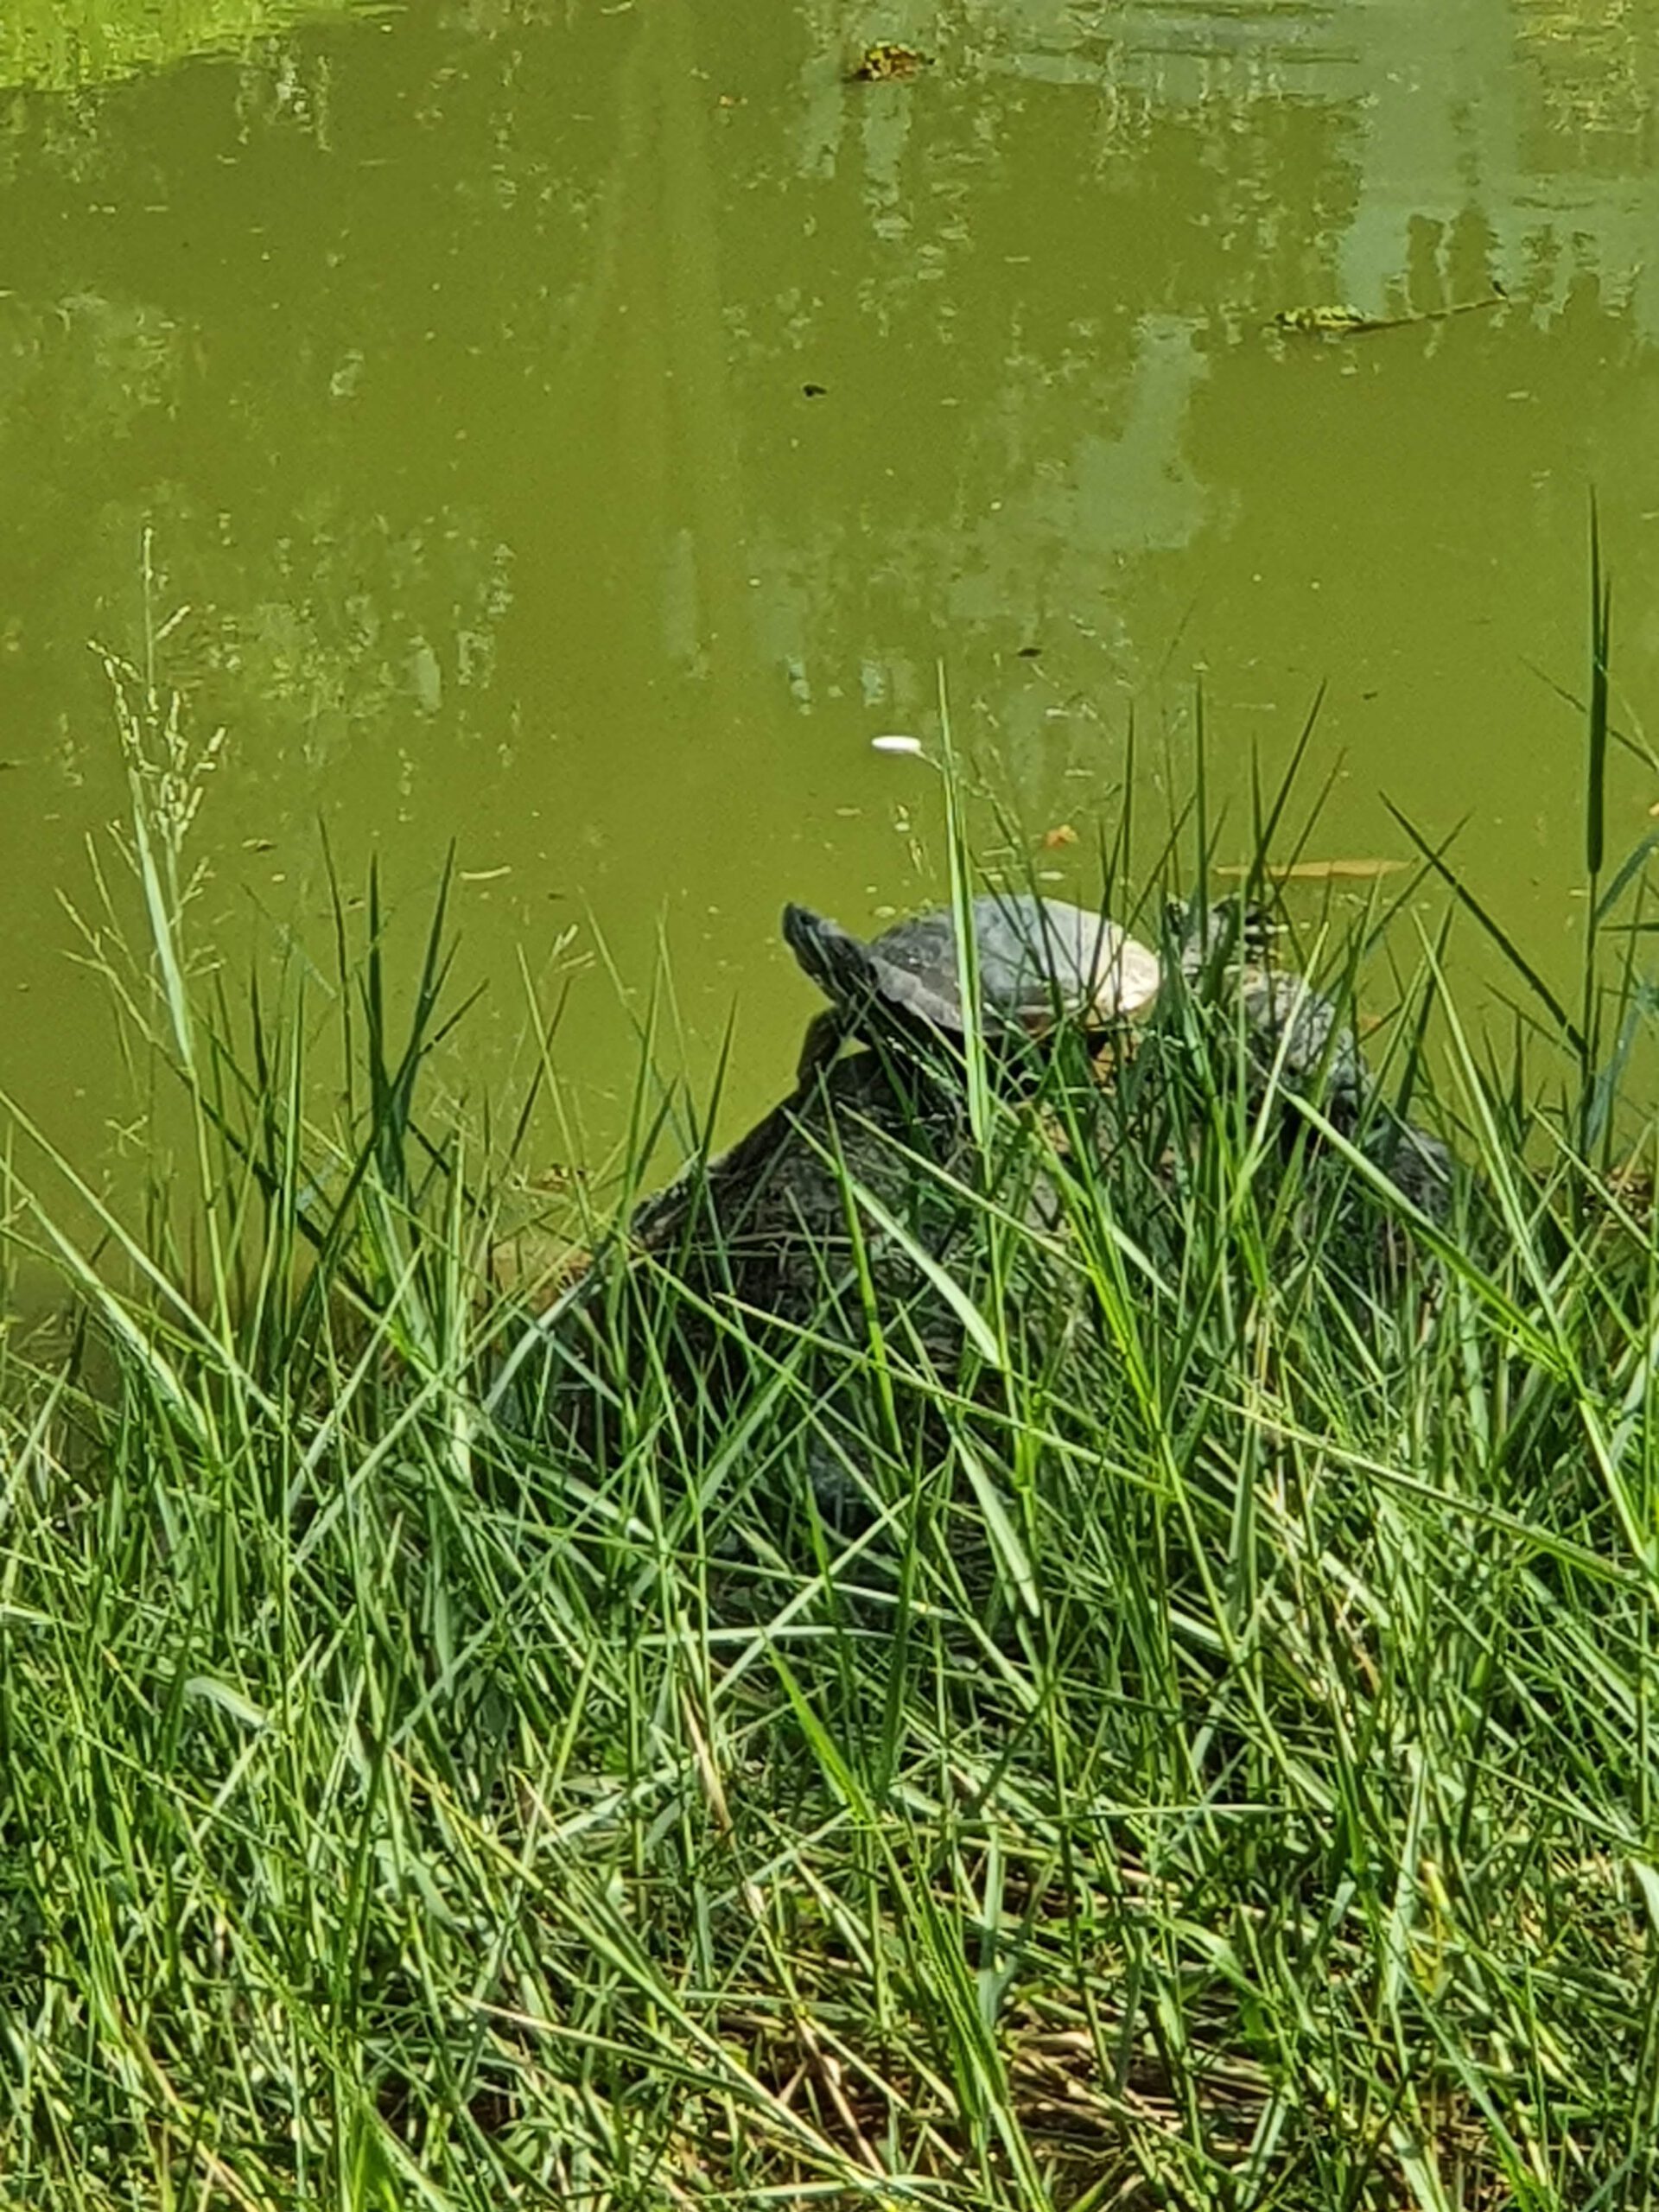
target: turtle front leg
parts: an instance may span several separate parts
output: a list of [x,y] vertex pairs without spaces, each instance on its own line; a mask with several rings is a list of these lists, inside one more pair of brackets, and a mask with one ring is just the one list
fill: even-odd
[[832,1008],[825,1008],[812,1019],[805,1033],[797,1069],[798,1087],[804,1088],[835,1060],[845,1039],[845,1032],[839,1014]]

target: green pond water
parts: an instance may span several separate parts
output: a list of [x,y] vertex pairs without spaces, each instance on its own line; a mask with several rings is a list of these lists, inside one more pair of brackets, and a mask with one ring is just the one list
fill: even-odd
[[[793,0],[471,0],[361,11],[24,0],[0,36],[0,1085],[84,1163],[116,1159],[125,1100],[103,994],[70,958],[95,837],[125,804],[97,642],[133,654],[143,639],[142,541],[151,531],[164,671],[225,741],[193,837],[209,873],[194,926],[237,968],[294,936],[327,958],[330,926],[320,823],[350,885],[376,854],[411,952],[452,842],[461,987],[490,986],[441,1073],[458,1096],[526,1070],[526,980],[563,1011],[554,1050],[586,1146],[615,1137],[663,948],[674,979],[663,1058],[705,1078],[735,1011],[730,1114],[777,1095],[812,1001],[776,938],[785,897],[866,926],[940,888],[937,786],[921,763],[872,751],[874,735],[936,733],[942,668],[957,744],[1021,825],[1046,881],[1089,896],[1133,760],[1143,851],[1186,793],[1199,685],[1217,793],[1281,766],[1324,683],[1306,788],[1333,779],[1310,858],[1404,857],[1384,793],[1437,840],[1463,821],[1459,865],[1547,974],[1570,974],[1581,913],[1581,721],[1559,693],[1584,688],[1590,491],[1615,582],[1615,719],[1611,851],[1646,831],[1659,783],[1643,759],[1659,697],[1659,0],[982,1],[880,12]],[[1275,331],[1280,310],[1344,303],[1379,318],[1490,300],[1504,303],[1340,338]],[[906,38],[936,58],[914,83],[849,82],[862,43]]]

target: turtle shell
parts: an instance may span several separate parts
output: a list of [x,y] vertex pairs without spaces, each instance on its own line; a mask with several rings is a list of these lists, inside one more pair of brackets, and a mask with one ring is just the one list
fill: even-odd
[[[981,896],[972,906],[982,1005],[992,1020],[1039,1035],[1057,1019],[1076,1019],[1089,1029],[1103,1029],[1144,1009],[1157,995],[1162,976],[1157,957],[1098,912],[1026,893]],[[941,908],[896,925],[868,944],[803,907],[786,909],[784,934],[808,973],[848,1016],[855,1019],[863,1004],[874,1000],[945,1032],[962,1028],[956,917]]]

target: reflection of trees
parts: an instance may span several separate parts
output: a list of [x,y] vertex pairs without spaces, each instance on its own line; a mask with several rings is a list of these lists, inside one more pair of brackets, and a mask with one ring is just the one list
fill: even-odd
[[[1139,578],[1239,511],[1246,494],[1270,504],[1303,448],[1293,404],[1302,370],[1275,357],[1261,326],[1281,306],[1351,299],[1376,308],[1481,297],[1496,276],[1545,324],[1584,308],[1583,274],[1597,268],[1659,307],[1645,243],[1659,234],[1649,113],[1659,92],[1659,13],[1591,0],[1421,9],[1370,3],[1341,10],[1058,4],[1058,0],[967,0],[944,76],[906,93],[848,86],[831,65],[844,19],[820,0],[795,108],[785,196],[728,255],[754,275],[739,315],[753,397],[744,413],[773,588],[760,614],[764,652],[784,663],[798,704],[851,694],[898,715],[925,711],[932,655],[1011,654],[1024,636],[1081,635],[1106,653],[1092,675],[1139,691],[1166,647],[1182,608],[1166,599],[1157,631],[1124,612]],[[1357,535],[1340,446],[1310,526],[1341,561]],[[779,412],[778,359],[837,388],[806,423]],[[1504,396],[1495,360],[1449,410],[1466,440],[1471,411]],[[1433,450],[1451,393],[1423,385],[1419,446]],[[999,719],[1017,722],[1029,681],[995,678]],[[1332,408],[1330,435],[1363,439],[1361,416]],[[1432,331],[1394,347],[1393,363],[1443,341]],[[1489,360],[1487,338],[1460,330],[1464,359]],[[1206,453],[1195,460],[1193,398],[1202,389]],[[1397,466],[1398,445],[1377,455],[1379,495]],[[1361,380],[1378,356],[1351,357]]]
[[[54,505],[67,455],[96,495],[22,611],[24,644],[73,695],[75,638],[132,603],[134,519],[156,512],[175,582],[197,607],[198,676],[255,753],[296,745],[296,761],[315,764],[347,728],[356,743],[408,712],[465,736],[468,702],[498,669],[512,593],[532,593],[536,620],[511,643],[507,671],[556,725],[629,719],[633,673],[619,693],[614,671],[662,660],[715,688],[708,710],[735,728],[749,587],[742,546],[739,441],[730,416],[710,108],[688,0],[663,0],[643,20],[502,1],[480,38],[476,9],[420,26],[401,22],[395,69],[377,73],[359,56],[274,48],[264,62],[144,86],[76,134],[73,184],[46,150],[51,118],[40,110],[31,237],[71,235],[86,267],[81,297],[63,302],[56,255],[8,270],[40,353],[61,324],[87,325],[95,307],[106,338],[82,374],[61,348],[42,365],[48,424],[21,416],[26,361],[0,380],[0,441],[10,435],[15,512]],[[85,220],[86,193],[108,211],[105,229]]]
[[1630,295],[1631,317],[1646,337],[1659,335],[1659,273],[1652,270],[1651,240],[1659,234],[1652,119],[1659,90],[1659,15],[1582,0],[1541,5],[1514,0],[1509,7],[1367,10],[1354,16],[1355,55],[1368,92],[1351,124],[1360,200],[1343,241],[1340,273],[1347,289],[1374,300],[1402,275],[1405,243],[1414,223],[1433,222],[1448,235],[1474,218],[1491,237],[1492,263],[1542,311],[1560,313],[1573,281],[1591,268]]
[[238,51],[257,39],[270,37],[312,15],[337,15],[354,0],[175,0],[163,11],[145,0],[10,0],[0,16],[0,86],[37,87],[60,92],[115,81],[203,54]]
[[0,440],[7,435],[95,442],[123,433],[145,409],[177,404],[184,372],[185,340],[180,327],[151,303],[77,292],[48,304],[10,298],[0,302]]
[[[16,116],[9,143],[18,245],[9,266],[0,413],[12,529],[3,567],[13,656],[3,678],[10,721],[25,733],[64,715],[96,729],[103,715],[79,642],[91,629],[118,643],[137,634],[138,531],[154,519],[171,594],[193,604],[185,676],[204,690],[201,709],[234,722],[242,759],[315,772],[330,753],[404,723],[467,735],[512,595],[503,516],[465,495],[468,435],[494,430],[505,378],[495,365],[469,378],[466,361],[524,302],[485,308],[464,334],[433,327],[432,294],[468,289],[457,264],[487,264],[467,238],[499,222],[499,198],[480,204],[468,157],[479,132],[416,134],[405,156],[447,157],[423,181],[445,219],[423,223],[401,162],[340,204],[332,149],[331,69],[298,48],[272,47],[261,62],[196,71],[76,105],[38,99]],[[499,185],[515,167],[540,233],[512,269],[577,261],[550,232],[581,239],[583,149],[560,149],[566,168],[486,125],[482,135],[513,155],[493,167]],[[434,39],[425,54],[431,79],[455,92],[451,55]],[[543,334],[542,319],[508,336],[519,371]],[[302,775],[291,797],[302,813],[315,803]],[[423,322],[413,346],[405,325],[410,303]]]
[[[10,149],[20,238],[8,270],[22,345],[0,391],[12,529],[0,550],[0,588],[13,619],[0,659],[0,721],[37,763],[54,723],[99,739],[105,708],[81,642],[89,631],[120,646],[139,634],[137,540],[153,518],[166,603],[192,607],[168,652],[202,718],[231,724],[235,766],[216,811],[230,857],[325,810],[348,845],[410,821],[427,855],[458,828],[481,844],[524,924],[547,916],[550,847],[590,880],[612,864],[598,822],[636,795],[618,862],[652,888],[634,904],[645,939],[698,835],[732,835],[734,751],[751,731],[741,449],[728,402],[714,108],[688,0],[665,0],[640,14],[504,3],[397,18],[394,35],[354,46],[349,29],[245,62],[162,76],[74,107],[37,101],[19,111]],[[687,685],[692,703],[660,696],[663,669]],[[626,953],[628,917],[609,936]]]
[[[321,769],[393,728],[435,762],[447,737],[516,746],[541,731],[568,737],[571,804],[586,813],[613,804],[613,731],[717,731],[726,778],[785,700],[924,712],[935,659],[1067,637],[1095,652],[1053,680],[1141,687],[1170,635],[1145,636],[1129,602],[1135,579],[1223,531],[1250,467],[1192,454],[1193,417],[1226,418],[1240,353],[1277,307],[1324,299],[1432,303],[1501,274],[1546,315],[1558,314],[1579,271],[1635,259],[1649,202],[1643,17],[1586,0],[1573,14],[1535,0],[1428,10],[1373,3],[1342,11],[959,0],[935,75],[906,89],[848,85],[845,10],[804,0],[761,48],[742,13],[668,0],[623,15],[530,0],[456,0],[372,40],[349,29],[278,46],[256,61],[162,77],[82,105],[35,102],[9,141],[20,219],[9,276],[17,346],[0,372],[0,424],[20,541],[51,549],[13,598],[35,698],[75,692],[79,635],[131,606],[137,523],[156,514],[179,590],[195,602],[197,671],[251,755]],[[676,754],[678,797],[715,756],[696,742]],[[1584,54],[1616,79],[1592,99]]]
[[265,747],[289,766],[320,772],[357,745],[396,725],[416,741],[421,724],[443,716],[458,737],[479,734],[478,705],[493,675],[499,628],[512,603],[511,563],[506,547],[493,542],[485,518],[453,509],[428,525],[393,534],[382,518],[361,516],[319,498],[302,513],[302,534],[274,549],[265,577],[269,595],[249,603],[246,572],[227,561],[213,596],[224,614],[199,663],[202,690],[245,728],[255,699]]
[[1623,0],[1516,0],[1516,54],[1524,66],[1528,97],[1522,128],[1528,166],[1544,173],[1560,166],[1618,175],[1651,168],[1654,150],[1654,124],[1659,108],[1659,12]]
[[[353,22],[74,97],[19,97],[0,151],[11,219],[0,334],[0,429],[10,525],[0,544],[0,727],[8,759],[105,724],[84,638],[136,635],[139,526],[152,518],[202,713],[232,724],[240,836],[331,815],[407,831],[419,852],[461,826],[543,899],[555,874],[594,900],[621,964],[639,975],[664,894],[721,902],[706,942],[751,950],[855,802],[867,811],[842,847],[858,886],[883,868],[857,740],[930,713],[941,658],[973,738],[995,726],[1046,803],[1066,768],[1109,782],[1122,702],[1182,681],[1218,597],[1249,605],[1211,645],[1267,699],[1381,649],[1367,560],[1419,574],[1427,494],[1513,479],[1504,543],[1540,532],[1551,463],[1578,429],[1645,451],[1629,363],[1651,320],[1652,156],[1651,11],[1583,0],[1567,40],[1542,0],[1357,0],[1339,9],[1078,0],[954,0],[933,36],[941,66],[912,87],[849,85],[849,16],[837,0],[801,0],[771,16],[688,0],[609,10],[548,0],[441,0],[370,33]],[[1515,308],[1364,349],[1287,349],[1262,327],[1284,305],[1466,297],[1498,273]],[[1522,386],[1554,424],[1550,456],[1518,439],[1486,474],[1468,461]],[[1358,582],[1290,606],[1319,563]],[[1634,287],[1634,315],[1595,296],[1586,270]],[[1282,642],[1313,632],[1319,651],[1307,669]]]
[[[721,695],[701,709],[737,732],[760,711],[734,689],[746,665],[817,701],[832,687],[893,701],[966,634],[1009,640],[1052,611],[1134,655],[1108,587],[1127,563],[1188,542],[1228,506],[1185,457],[1189,400],[1226,346],[1283,304],[1351,296],[1366,305],[1476,289],[1492,267],[1557,304],[1585,256],[1632,254],[1649,186],[1637,141],[1645,50],[1627,12],[1536,1],[1429,11],[1367,5],[1331,21],[1313,10],[1062,7],[1054,0],[968,0],[938,76],[906,91],[849,86],[844,10],[806,0],[762,61],[791,92],[779,124],[743,20],[671,0],[629,20],[528,0],[459,0],[439,21],[399,21],[392,72],[349,46],[274,48],[264,62],[143,88],[143,106],[74,126],[76,187],[122,213],[65,299],[55,264],[11,272],[24,344],[0,380],[0,432],[99,487],[107,521],[55,564],[59,615],[130,595],[128,519],[170,512],[169,556],[223,623],[202,656],[226,711],[311,759],[405,712],[462,733],[487,671],[576,729],[638,715],[639,671],[662,668]],[[1535,204],[1540,115],[1558,181],[1581,146],[1571,243]],[[47,237],[64,216],[37,175],[29,232]],[[175,251],[127,211],[179,209]],[[46,501],[48,470],[23,461],[14,499]],[[1630,172],[1619,191],[1586,180],[1613,146]],[[830,401],[809,416],[800,385],[830,378]],[[1590,99],[1585,54],[1618,79]]]
[[[887,99],[881,114],[860,87],[839,86],[840,133],[816,107],[784,208],[737,241],[737,260],[753,275],[744,311],[752,482],[766,488],[764,651],[788,665],[797,701],[823,705],[839,691],[899,718],[928,712],[936,654],[958,667],[1001,652],[1010,666],[995,689],[997,721],[1016,732],[1088,686],[1140,689],[1169,639],[1133,634],[1122,587],[1151,556],[1178,553],[1227,511],[1227,496],[1202,483],[1185,457],[1191,399],[1234,333],[1288,299],[1322,295],[1321,246],[1354,200],[1338,119],[1310,103],[1223,101],[1141,110],[1127,145],[1105,122],[1123,110],[1051,81],[1013,96],[1006,74],[952,86],[948,101]],[[777,355],[834,388],[815,413],[785,404]],[[1045,698],[1014,656],[1028,640],[1041,643],[1055,682]],[[1311,225],[1286,213],[1313,200]],[[1028,757],[1052,762],[1052,741]]]

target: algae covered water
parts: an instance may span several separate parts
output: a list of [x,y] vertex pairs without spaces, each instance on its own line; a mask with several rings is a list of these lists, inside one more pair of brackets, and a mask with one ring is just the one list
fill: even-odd
[[[1580,717],[1590,493],[1616,582],[1612,850],[1628,847],[1659,794],[1644,723],[1659,671],[1659,7],[1513,0],[1097,8],[1041,0],[894,11],[531,0],[324,12],[212,5],[75,10],[38,0],[9,19],[0,320],[0,1080],[78,1157],[109,1151],[119,1093],[105,1007],[59,899],[87,900],[86,838],[124,810],[99,644],[142,658],[147,621],[202,734],[226,729],[193,834],[209,871],[195,925],[226,957],[328,938],[321,823],[347,884],[376,851],[393,898],[422,912],[452,842],[465,978],[489,980],[454,1085],[523,1066],[526,978],[563,1007],[554,1047],[591,1141],[613,1135],[638,1047],[616,989],[644,1020],[664,944],[674,990],[657,1008],[665,1058],[706,1071],[737,1006],[739,1104],[776,1094],[809,1005],[775,934],[791,896],[864,927],[940,888],[931,782],[872,738],[932,731],[944,668],[959,741],[1013,813],[1043,885],[1083,894],[1130,787],[1148,846],[1187,795],[1199,693],[1217,799],[1286,760],[1323,684],[1306,788],[1332,783],[1309,860],[1364,867],[1408,855],[1382,793],[1438,840],[1463,822],[1459,865],[1547,972],[1571,970],[1580,866]],[[904,83],[855,82],[858,51],[877,37],[912,41],[932,63]]]

